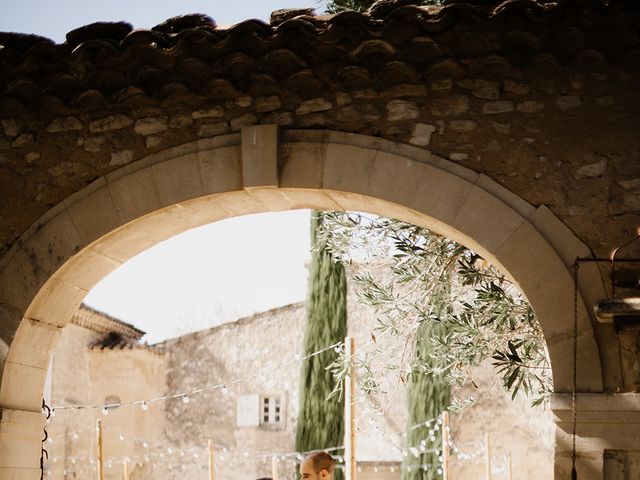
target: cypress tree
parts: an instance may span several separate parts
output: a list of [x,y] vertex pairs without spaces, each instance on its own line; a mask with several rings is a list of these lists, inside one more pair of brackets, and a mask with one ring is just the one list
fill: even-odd
[[[311,221],[311,241],[314,248],[310,266],[308,295],[306,309],[306,324],[304,338],[303,355],[307,355],[333,344],[344,340],[347,333],[346,293],[346,278],[344,268],[341,263],[336,262],[324,245],[318,243],[318,228],[322,221],[322,213],[313,211]],[[296,432],[296,450],[301,452],[338,446],[343,444],[344,426],[343,416],[344,408],[344,399],[335,397],[326,400],[335,385],[331,371],[326,368],[336,359],[337,353],[332,349],[302,362],[301,367],[299,393],[300,397],[298,418]],[[335,480],[342,480],[341,470],[336,470]]]
[[[410,450],[407,456],[403,460],[401,480],[435,480],[442,477],[436,472],[440,466],[438,459],[440,454],[438,450],[442,444],[442,428],[436,427],[437,423],[433,422],[430,426],[422,426],[416,429],[414,426],[439,416],[450,405],[450,385],[442,376],[425,371],[424,365],[429,363],[429,353],[426,347],[431,329],[441,326],[432,322],[423,322],[418,329],[416,336],[415,352],[418,366],[412,370],[407,386],[407,403],[408,419],[406,445]],[[426,470],[418,466],[426,465]]]

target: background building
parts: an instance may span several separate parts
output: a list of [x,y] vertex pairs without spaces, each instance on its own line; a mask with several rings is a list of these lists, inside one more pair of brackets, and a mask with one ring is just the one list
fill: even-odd
[[[64,329],[60,350],[54,354],[50,387],[52,404],[79,405],[126,402],[213,387],[208,391],[147,404],[146,412],[138,405],[110,408],[106,417],[100,409],[57,412],[48,429],[54,440],[50,445],[51,459],[47,466],[52,478],[87,478],[87,472],[95,471],[96,443],[95,420],[103,421],[105,469],[107,479],[123,479],[125,460],[130,479],[164,478],[208,478],[208,440],[214,444],[217,478],[242,480],[270,476],[274,457],[282,479],[294,478],[296,457],[294,443],[298,403],[298,380],[304,320],[304,305],[300,303],[264,312],[230,323],[149,346],[139,343],[142,332],[120,321],[83,307],[75,316],[72,325]],[[549,410],[530,408],[526,399],[511,400],[500,388],[493,389],[495,377],[489,364],[473,372],[473,382],[454,393],[463,400],[475,396],[477,404],[452,417],[452,434],[458,450],[452,451],[453,479],[476,479],[485,469],[484,433],[491,433],[494,478],[506,478],[507,454],[512,454],[514,478],[525,479],[552,478],[553,424]],[[405,446],[403,436],[406,426],[404,384],[390,376],[384,385],[385,395],[359,397],[357,406],[358,416],[357,454],[360,480],[399,479],[403,455],[413,455],[410,447],[437,448],[426,438],[423,445]],[[372,341],[371,332],[375,324],[369,312],[349,295],[349,328],[363,354],[376,346],[393,355],[402,345],[402,339]]]

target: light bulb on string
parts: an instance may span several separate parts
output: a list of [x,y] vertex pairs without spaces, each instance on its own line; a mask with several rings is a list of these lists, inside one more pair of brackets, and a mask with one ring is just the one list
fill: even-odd
[[183,394],[182,397],[182,401],[184,404],[188,404],[190,402],[190,398],[187,394]]
[[226,396],[227,394],[228,396],[229,391],[228,387],[226,385],[222,385],[221,390],[222,394]]
[[148,409],[148,405],[146,401],[143,401],[141,405],[141,409],[144,411],[147,411]]
[[107,416],[109,414],[109,410],[105,405],[102,410],[102,414],[103,416]]
[[124,436],[121,432],[118,437],[120,441],[123,441],[125,437]]

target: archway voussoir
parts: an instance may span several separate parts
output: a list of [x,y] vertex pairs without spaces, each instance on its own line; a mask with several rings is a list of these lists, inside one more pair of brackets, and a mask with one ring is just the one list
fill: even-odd
[[240,190],[243,188],[242,179],[242,151],[239,145],[229,146],[198,152],[198,158],[201,182],[202,182],[203,194],[207,195]]
[[496,197],[475,184],[469,191],[464,203],[458,212],[452,226],[469,238],[469,247],[472,243],[479,244],[485,250],[491,253],[495,252],[502,244],[524,221],[521,215]]
[[326,144],[314,142],[289,142],[280,144],[280,157],[279,162],[281,166],[280,179],[280,188],[298,188],[321,189],[323,181],[323,173],[326,156]]
[[7,362],[25,365],[43,369],[47,369],[50,361],[50,356],[61,333],[61,327],[42,322],[29,318],[25,318],[19,325],[12,343],[12,347],[7,358]]
[[82,301],[88,293],[88,291],[65,283],[55,278],[50,278],[39,291],[26,311],[25,317],[60,327],[66,326]]
[[80,256],[73,257],[58,270],[56,277],[67,285],[74,286],[80,289],[88,291],[94,286],[103,278],[120,266],[122,262],[115,260],[96,251],[89,247],[84,250]]
[[167,206],[186,201],[203,195],[203,187],[200,172],[200,168],[199,157],[197,153],[193,153],[151,165],[151,169],[155,183],[160,205]]
[[[451,225],[454,221],[465,202],[473,183],[466,179],[445,172],[431,165],[425,165],[412,200],[407,205],[416,210],[420,211],[445,225]],[[437,231],[446,236],[451,227],[446,226],[444,231]]]
[[485,191],[503,202],[518,213],[521,217],[527,219],[536,212],[536,208],[525,200],[519,197],[489,177],[481,173],[477,178],[476,185]]
[[144,215],[135,222],[126,225],[94,242],[91,247],[94,251],[117,262],[122,263],[159,242],[181,233],[191,227],[185,221],[181,205],[176,205],[156,210],[150,214]]
[[345,191],[362,194],[366,194],[368,190],[374,162],[377,151],[372,149],[348,145],[329,144],[326,151],[325,170],[323,176],[323,188],[330,190]]
[[24,241],[22,248],[39,270],[49,275],[53,274],[72,256],[81,250],[85,243],[76,229],[74,223],[66,210],[61,209],[58,215],[45,223],[37,222],[37,227],[31,236]]
[[117,210],[123,223],[129,222],[154,211],[162,207],[152,173],[151,167],[146,167],[135,171],[128,175],[112,180],[107,175],[107,187],[112,197]]
[[341,210],[341,208],[327,192],[316,190],[292,189],[279,189],[280,193],[284,196],[290,206],[289,209],[311,209],[331,211]]
[[0,303],[13,307],[23,312],[25,311],[41,287],[46,282],[48,275],[37,268],[36,264],[32,260],[21,248],[15,251],[11,260],[0,272],[0,299]]
[[402,205],[410,205],[413,201],[427,166],[419,162],[413,161],[401,156],[384,152],[378,152],[373,162],[371,176],[369,183],[369,195],[381,199]]
[[[2,407],[0,411],[0,480],[10,480],[40,479],[40,470],[39,465],[45,419],[41,412],[20,411]],[[32,476],[35,472],[39,473],[37,477]]]
[[0,408],[7,408],[32,412],[40,412],[42,407],[42,402],[43,388],[47,372],[47,369],[30,366],[7,361],[4,366],[3,373],[3,380],[0,386]]
[[79,195],[75,194],[68,198],[64,202],[65,208],[83,242],[83,245],[87,245],[118,227],[122,224],[122,220],[107,186],[105,179],[101,178],[92,184],[89,192],[84,195]]

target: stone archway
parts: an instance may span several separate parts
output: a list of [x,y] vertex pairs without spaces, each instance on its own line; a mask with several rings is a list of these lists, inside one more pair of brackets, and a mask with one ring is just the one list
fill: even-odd
[[[91,287],[126,260],[156,243],[191,228],[235,215],[302,208],[358,210],[395,217],[430,228],[475,249],[509,274],[529,299],[541,322],[550,353],[556,392],[568,392],[571,387],[571,340],[573,328],[573,286],[570,266],[575,257],[589,252],[546,207],[535,208],[485,176],[434,155],[430,151],[372,137],[329,131],[290,130],[279,133],[276,124],[242,128],[242,133],[193,142],[151,155],[106,175],[51,209],[19,239],[6,257],[0,275],[4,302],[20,320],[7,355],[0,386],[0,478],[38,478],[42,421],[40,406],[48,359],[60,331]],[[586,306],[600,294],[598,275],[584,280],[579,311],[579,390],[585,392],[600,392],[603,388],[600,356]]]

